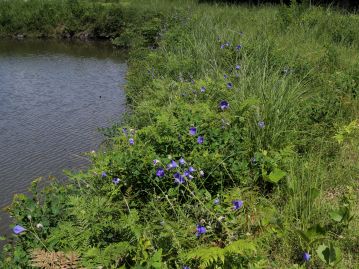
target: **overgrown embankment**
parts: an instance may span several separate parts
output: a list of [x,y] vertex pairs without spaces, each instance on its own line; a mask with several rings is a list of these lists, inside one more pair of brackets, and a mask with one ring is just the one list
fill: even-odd
[[[34,198],[16,196],[11,211],[17,225],[18,239],[14,245],[6,247],[2,266],[26,268],[32,263],[49,263],[51,257],[61,257],[72,251],[72,263],[91,268],[102,266],[106,268],[324,268],[332,267],[355,268],[359,265],[358,241],[359,229],[358,221],[359,133],[358,117],[359,111],[358,89],[359,85],[359,17],[319,8],[306,9],[300,6],[284,7],[259,7],[202,5],[192,2],[162,0],[154,4],[126,2],[117,6],[128,19],[114,37],[119,44],[131,47],[127,89],[128,103],[134,112],[124,125],[108,130],[110,147],[91,155],[94,165],[82,173],[71,175],[68,186],[52,184],[40,194],[33,185]],[[70,264],[69,257],[64,259],[63,264]],[[32,252],[40,248],[45,252]]]

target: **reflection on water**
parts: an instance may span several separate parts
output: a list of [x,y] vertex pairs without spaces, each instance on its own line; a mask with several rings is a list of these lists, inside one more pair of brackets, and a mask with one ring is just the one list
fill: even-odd
[[[25,192],[31,181],[40,176],[45,176],[53,175],[59,178],[63,178],[62,169],[82,169],[87,163],[86,159],[80,154],[97,148],[101,142],[102,136],[98,133],[97,128],[109,126],[114,122],[119,120],[125,109],[125,97],[122,88],[126,71],[126,67],[124,55],[115,50],[107,43],[81,43],[50,41],[0,41],[0,209],[11,202],[13,194]],[[5,214],[0,213],[0,235],[7,231],[8,221]]]

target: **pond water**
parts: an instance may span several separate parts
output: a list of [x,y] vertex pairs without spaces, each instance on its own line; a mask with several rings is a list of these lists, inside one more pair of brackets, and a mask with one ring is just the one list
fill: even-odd
[[[38,177],[54,176],[60,179],[64,178],[62,171],[66,169],[78,170],[86,167],[88,161],[82,153],[98,149],[103,137],[97,128],[111,126],[113,122],[118,122],[125,111],[125,97],[123,88],[126,69],[125,54],[114,50],[109,44],[92,42],[80,43],[52,41],[9,41],[0,41],[0,208],[3,208],[10,203],[14,194],[26,192],[31,181]],[[3,211],[0,215],[0,235],[8,232],[9,219]]]

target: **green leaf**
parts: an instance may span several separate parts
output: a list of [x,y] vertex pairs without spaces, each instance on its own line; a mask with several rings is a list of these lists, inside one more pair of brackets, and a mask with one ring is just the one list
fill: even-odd
[[329,212],[330,218],[333,220],[337,222],[341,222],[344,216],[341,214],[339,210],[335,211],[333,211]]
[[332,243],[331,243],[329,247],[325,245],[324,244],[319,246],[316,251],[318,255],[319,258],[325,263],[331,266],[339,262],[340,261],[339,256],[340,258],[340,251],[338,248],[334,247]]
[[349,209],[346,207],[341,207],[340,209],[329,212],[331,219],[337,222],[342,222],[344,220],[349,219]]
[[162,265],[162,249],[159,249],[151,258],[148,263],[148,264],[150,267],[151,268],[159,269],[163,268]]
[[275,168],[269,175],[268,177],[269,181],[273,183],[277,183],[283,178],[286,176],[286,172],[278,168]]

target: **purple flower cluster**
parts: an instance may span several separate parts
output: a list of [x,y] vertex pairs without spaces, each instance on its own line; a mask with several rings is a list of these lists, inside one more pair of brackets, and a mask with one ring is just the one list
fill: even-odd
[[[187,180],[191,180],[194,178],[193,173],[197,172],[196,171],[195,167],[189,166],[186,170],[185,167],[186,163],[185,159],[182,157],[178,160],[179,166],[175,160],[171,160],[169,164],[165,167],[167,167],[167,171],[175,170],[173,176],[175,180],[173,181],[178,184],[184,184]],[[164,177],[166,173],[164,168],[160,167],[159,167],[156,172],[156,176],[159,177]],[[158,163],[160,161],[154,160],[154,163]]]
[[[132,136],[136,133],[135,132],[133,129],[130,129],[130,133],[127,128],[122,128],[122,132],[126,137],[131,136]],[[135,138],[131,137],[128,140],[130,145],[134,145],[135,143],[134,139]]]
[[[195,127],[191,127],[189,130],[189,135],[191,136],[195,136],[197,133],[197,128]],[[199,144],[203,144],[204,142],[204,138],[203,136],[199,136],[197,139],[197,143]]]

